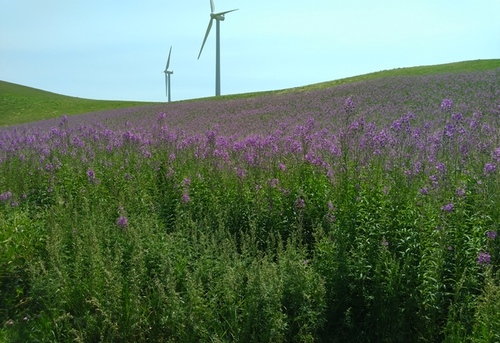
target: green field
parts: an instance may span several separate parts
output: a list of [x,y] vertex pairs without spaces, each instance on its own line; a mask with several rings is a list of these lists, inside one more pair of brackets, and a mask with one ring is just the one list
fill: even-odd
[[145,105],[145,102],[136,102],[92,100],[66,96],[40,90],[3,81],[0,81],[0,126],[12,125],[25,123],[59,117],[63,115],[73,115],[96,111],[112,109]]
[[0,342],[500,342],[500,173],[500,59],[391,70],[301,88],[161,104],[148,104],[129,111],[131,104],[76,99],[3,83],[2,99],[3,125],[18,124],[56,117],[52,120],[0,127]]
[[[144,102],[94,100],[65,96],[3,81],[0,81],[0,126],[20,124],[59,117],[63,115],[74,115],[97,111],[148,105]],[[284,90],[228,95],[211,99],[216,100],[238,99],[259,96],[266,94],[276,94],[299,91],[307,91],[332,87],[348,83],[360,82],[389,77],[427,75],[443,73],[474,72],[494,69],[500,67],[500,60],[476,60],[430,66],[424,66],[386,70],[337,80]]]

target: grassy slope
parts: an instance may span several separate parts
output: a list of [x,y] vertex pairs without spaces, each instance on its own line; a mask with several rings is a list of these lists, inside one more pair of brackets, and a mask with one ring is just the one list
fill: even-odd
[[308,86],[295,88],[298,90],[307,90],[327,88],[343,84],[355,82],[367,81],[379,78],[387,77],[410,76],[419,76],[444,73],[464,72],[485,71],[500,68],[500,59],[492,59],[488,60],[483,60],[465,61],[445,64],[426,66],[421,66],[405,68],[400,68],[376,72],[347,78],[315,84]]
[[[101,110],[138,106],[149,104],[144,102],[108,101],[84,99],[65,96],[11,83],[0,81],[0,126],[26,123],[46,119],[58,117],[64,114],[69,115],[81,114]],[[446,64],[392,69],[326,82],[300,87],[275,91],[249,93],[228,95],[212,99],[222,100],[254,97],[260,95],[273,93],[277,94],[286,92],[303,91],[333,87],[347,83],[367,81],[384,77],[413,76],[455,72],[468,72],[489,70],[500,68],[500,58],[490,60],[482,60],[466,61]]]
[[71,115],[86,113],[94,111],[136,106],[148,104],[144,102],[112,101],[95,100],[66,96],[37,89],[7,82],[0,81],[0,126],[19,124],[58,117],[64,114]]

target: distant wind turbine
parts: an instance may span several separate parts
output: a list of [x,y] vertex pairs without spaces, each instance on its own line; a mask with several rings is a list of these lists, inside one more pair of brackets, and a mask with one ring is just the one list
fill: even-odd
[[215,13],[215,8],[214,1],[210,0],[211,10],[210,19],[206,33],[199,54],[198,59],[200,58],[202,51],[207,39],[211,29],[213,21],[214,19],[216,22],[216,90],[215,95],[219,96],[221,92],[220,91],[221,86],[220,85],[221,81],[220,80],[220,21],[223,21],[225,18],[225,14],[238,10],[235,9],[218,13]]
[[171,102],[171,92],[170,75],[173,74],[173,71],[169,71],[168,69],[170,64],[170,60],[172,49],[172,47],[170,47],[170,49],[167,61],[166,67],[164,73],[166,74],[165,75],[166,95],[168,99],[168,102]]

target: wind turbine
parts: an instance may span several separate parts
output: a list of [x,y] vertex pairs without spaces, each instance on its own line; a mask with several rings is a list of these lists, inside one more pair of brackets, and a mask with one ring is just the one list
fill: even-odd
[[170,75],[173,74],[173,71],[169,71],[168,69],[169,67],[172,48],[172,47],[171,45],[167,61],[166,67],[164,72],[165,74],[166,91],[166,95],[168,98],[168,102],[171,102],[171,92]]
[[220,21],[224,21],[225,17],[225,14],[232,12],[237,10],[237,9],[216,13],[215,12],[215,8],[214,1],[210,0],[211,10],[210,19],[206,33],[199,54],[198,59],[200,58],[202,51],[207,39],[211,29],[214,19],[216,22],[216,90],[215,95],[218,96],[220,95],[220,35]]

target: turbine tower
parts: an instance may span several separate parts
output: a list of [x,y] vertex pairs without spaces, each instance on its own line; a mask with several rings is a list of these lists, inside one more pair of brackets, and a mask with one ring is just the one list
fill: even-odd
[[168,99],[168,102],[171,102],[171,92],[170,75],[173,74],[173,71],[169,71],[168,69],[169,67],[171,54],[172,48],[171,46],[170,49],[169,53],[165,70],[164,69],[165,77],[166,95]]
[[225,14],[232,12],[237,10],[237,9],[216,13],[215,12],[215,8],[214,1],[210,0],[211,10],[210,19],[206,33],[199,53],[198,60],[200,57],[209,34],[214,20],[216,21],[216,80],[215,84],[216,86],[216,90],[215,95],[219,96],[221,92],[220,89],[221,88],[220,83],[221,83],[220,78],[220,21],[224,21],[225,17]]

